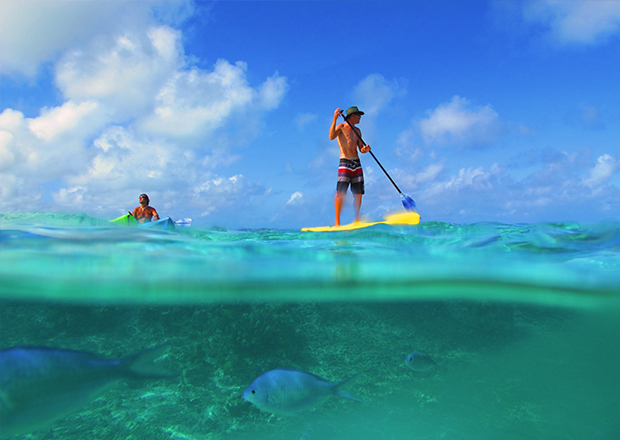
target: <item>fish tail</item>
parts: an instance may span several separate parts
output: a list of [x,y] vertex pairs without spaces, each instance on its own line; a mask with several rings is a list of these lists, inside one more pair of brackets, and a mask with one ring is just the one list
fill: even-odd
[[346,379],[335,384],[335,394],[340,397],[350,400],[354,401],[361,402],[361,400],[353,395],[348,391],[344,387],[358,376],[353,376],[353,377]]
[[155,360],[163,356],[170,347],[170,343],[165,343],[160,345],[147,349],[125,358],[122,364],[127,375],[134,378],[167,378],[177,376],[178,374],[163,367],[154,364]]
[[350,400],[360,402],[362,402],[362,400],[356,397],[347,391],[345,390],[337,390],[336,393],[337,396]]

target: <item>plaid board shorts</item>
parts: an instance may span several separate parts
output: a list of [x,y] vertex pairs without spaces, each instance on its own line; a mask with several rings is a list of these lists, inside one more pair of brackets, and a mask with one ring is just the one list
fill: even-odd
[[351,186],[351,192],[354,194],[364,194],[364,180],[361,162],[359,159],[351,159],[341,158],[338,171],[337,192],[345,194],[350,183]]

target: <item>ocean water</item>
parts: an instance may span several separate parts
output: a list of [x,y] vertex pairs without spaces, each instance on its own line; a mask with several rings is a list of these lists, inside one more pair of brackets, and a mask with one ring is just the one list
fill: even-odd
[[[4,213],[0,215],[0,348],[22,345],[77,349],[116,359],[168,341],[172,347],[161,363],[179,374],[179,378],[117,384],[87,407],[21,439],[253,439],[314,440],[417,439],[424,440],[559,439],[620,440],[620,223],[503,224],[493,223],[459,224],[428,222],[412,227],[379,225],[351,232],[310,233],[291,230],[235,230],[197,227],[160,231],[118,226],[83,215],[39,213]],[[290,417],[267,414],[242,399],[243,390],[261,373],[283,367],[299,369],[336,381],[354,377],[347,388],[361,403],[334,397],[320,406]],[[429,354],[438,366],[426,372],[411,371],[403,361],[413,350]]]

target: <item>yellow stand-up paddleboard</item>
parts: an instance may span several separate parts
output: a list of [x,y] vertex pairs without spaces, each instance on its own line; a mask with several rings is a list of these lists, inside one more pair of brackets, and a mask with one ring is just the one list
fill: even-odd
[[351,223],[346,225],[334,226],[309,227],[300,229],[303,231],[319,232],[334,231],[346,231],[364,228],[375,225],[382,224],[393,225],[397,226],[416,225],[420,223],[420,215],[416,212],[407,211],[388,215],[384,219],[384,221],[374,222],[366,222],[364,221]]

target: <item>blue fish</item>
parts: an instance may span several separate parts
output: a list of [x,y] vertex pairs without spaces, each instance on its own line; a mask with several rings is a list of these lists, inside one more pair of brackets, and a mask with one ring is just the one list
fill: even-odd
[[153,361],[162,356],[169,347],[168,343],[158,346],[119,360],[104,359],[99,356],[79,351],[49,348],[29,347],[12,347],[0,351],[0,436],[4,438],[31,432],[49,425],[56,420],[79,410],[120,380],[127,379],[168,378],[177,374],[153,364]]
[[437,366],[434,360],[427,354],[422,352],[415,351],[408,355],[405,360],[405,365],[412,370],[418,372],[424,372],[428,371]]
[[336,395],[349,400],[360,401],[341,388],[352,379],[336,382],[330,382],[318,376],[302,371],[286,369],[277,369],[265,373],[256,379],[243,393],[243,398],[264,411],[280,415],[290,416],[304,410],[318,406],[331,396]]

